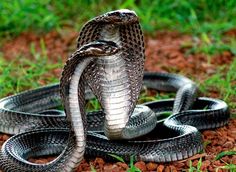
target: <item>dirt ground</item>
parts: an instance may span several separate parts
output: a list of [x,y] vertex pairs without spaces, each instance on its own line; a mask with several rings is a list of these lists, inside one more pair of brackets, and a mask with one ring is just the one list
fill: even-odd
[[[146,54],[145,70],[151,71],[179,73],[191,78],[200,83],[203,83],[206,78],[215,73],[218,67],[229,64],[231,63],[234,57],[232,53],[228,51],[225,51],[210,58],[206,55],[189,53],[192,47],[201,44],[199,41],[188,35],[184,35],[176,32],[157,32],[155,36],[145,36]],[[189,160],[192,160],[192,164],[195,168],[200,157],[202,157],[202,165],[201,170],[206,171],[216,171],[217,167],[223,166],[227,163],[231,163],[236,164],[236,155],[226,156],[219,160],[214,159],[217,154],[226,150],[236,150],[236,119],[231,119],[228,125],[214,130],[207,130],[202,132],[202,137],[204,141],[208,143],[205,148],[205,152],[185,160],[171,163],[165,163],[165,164],[150,162],[136,162],[135,166],[141,169],[141,171],[152,171],[165,172],[186,171],[189,167]],[[9,60],[20,55],[22,55],[27,58],[33,58],[29,47],[34,45],[37,51],[41,51],[42,47],[42,41],[45,45],[47,54],[52,61],[56,61],[60,57],[65,61],[69,55],[75,48],[76,44],[76,40],[78,33],[67,29],[66,31],[60,32],[53,31],[42,36],[36,35],[32,33],[24,33],[10,41],[4,43],[1,50],[3,53],[5,58]],[[128,170],[128,165],[124,163],[118,162],[116,163],[106,162],[100,157],[91,157],[91,159],[87,159],[82,162],[77,171],[90,171],[90,163],[94,166],[97,171],[111,172],[124,171]],[[218,91],[214,90],[210,90],[207,96],[214,97],[219,97]],[[2,134],[0,137],[0,142],[2,145],[9,136]],[[54,76],[59,77],[62,69],[58,69],[52,72]],[[39,163],[43,163],[52,159],[48,159],[43,159],[33,160]],[[236,31],[233,30],[226,33],[231,36],[235,36]],[[219,172],[228,170],[219,169]],[[233,108],[232,112],[236,110]]]

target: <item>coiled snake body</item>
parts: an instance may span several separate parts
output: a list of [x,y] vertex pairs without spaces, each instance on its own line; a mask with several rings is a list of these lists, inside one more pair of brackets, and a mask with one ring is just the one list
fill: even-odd
[[[83,158],[84,152],[89,155],[102,156],[110,159],[109,153],[120,155],[127,159],[133,154],[137,160],[164,162],[179,160],[189,157],[202,150],[201,134],[197,129],[206,129],[218,127],[226,124],[229,117],[228,107],[223,101],[209,98],[197,97],[197,87],[192,81],[182,76],[172,74],[144,73],[143,79],[144,53],[143,37],[137,17],[133,11],[125,10],[116,10],[97,17],[88,22],[81,30],[76,51],[69,57],[63,70],[60,85],[52,85],[14,95],[0,100],[0,131],[11,134],[17,134],[9,139],[2,147],[0,162],[1,169],[5,171],[27,171],[43,172],[74,171]],[[145,87],[165,91],[172,91],[177,92],[176,98],[162,101],[149,102],[143,105],[135,106],[142,86],[142,79]],[[103,110],[91,112],[86,115],[85,108],[86,100],[92,96],[88,86],[101,104]],[[42,156],[51,154],[60,154],[56,159],[46,164],[37,164],[27,161],[28,157]],[[161,113],[172,110],[172,115],[164,120],[160,120]],[[60,97],[66,113],[54,109],[61,104]],[[147,134],[145,141],[141,136]]]

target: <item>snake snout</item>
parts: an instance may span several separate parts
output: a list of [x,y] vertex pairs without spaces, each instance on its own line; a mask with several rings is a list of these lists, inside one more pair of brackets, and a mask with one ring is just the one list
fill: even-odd
[[102,19],[108,23],[117,24],[129,24],[133,23],[138,22],[138,18],[135,12],[127,9],[123,9],[119,10],[113,11],[112,12],[105,14],[108,16]]

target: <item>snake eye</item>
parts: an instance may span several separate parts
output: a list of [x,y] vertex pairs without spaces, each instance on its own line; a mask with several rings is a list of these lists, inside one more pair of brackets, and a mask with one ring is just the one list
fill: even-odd
[[125,18],[127,15],[124,13],[119,13],[119,17],[121,18]]

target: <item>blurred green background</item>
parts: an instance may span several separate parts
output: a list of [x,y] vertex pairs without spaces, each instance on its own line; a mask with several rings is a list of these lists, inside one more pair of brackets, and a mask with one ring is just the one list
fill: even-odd
[[157,0],[153,1],[145,0],[131,0],[123,1],[119,0],[115,1],[111,0],[69,0],[65,1],[61,0],[46,0],[42,1],[34,0],[5,0],[0,2],[0,36],[15,35],[27,30],[32,30],[35,32],[46,32],[52,29],[58,29],[67,26],[79,29],[84,22],[95,16],[111,10],[122,8],[128,8],[136,11],[141,20],[141,23],[145,31],[150,33],[158,29],[165,29],[176,30],[193,34],[198,34],[205,33],[217,35],[235,26],[236,22],[236,0]]

